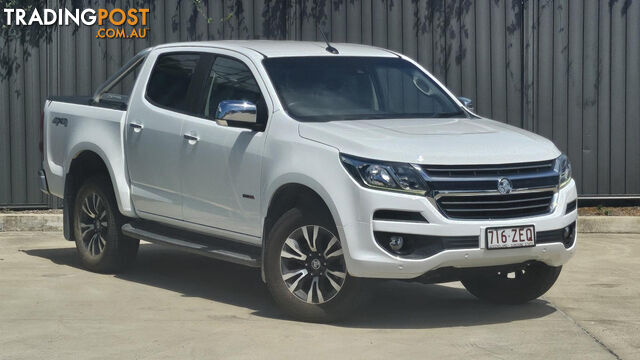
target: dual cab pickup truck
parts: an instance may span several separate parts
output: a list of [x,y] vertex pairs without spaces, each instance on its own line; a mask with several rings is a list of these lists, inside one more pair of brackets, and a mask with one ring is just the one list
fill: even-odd
[[292,317],[308,321],[330,321],[344,317],[357,304],[364,278],[413,280],[428,283],[459,281],[476,297],[497,303],[520,304],[543,295],[554,283],[576,248],[576,188],[568,159],[551,142],[535,134],[475,115],[470,100],[456,97],[412,59],[387,49],[350,44],[271,41],[217,41],[168,44],[141,51],[90,97],[49,97],[44,108],[44,168],[40,174],[43,190],[64,199],[65,238],[75,241],[81,261],[91,272],[119,272],[135,259],[140,239],[231,262],[261,268],[262,277],[277,304]]

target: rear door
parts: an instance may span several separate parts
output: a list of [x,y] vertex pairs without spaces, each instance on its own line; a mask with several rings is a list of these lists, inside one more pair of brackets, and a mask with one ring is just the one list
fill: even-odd
[[132,101],[127,119],[125,132],[126,136],[125,144],[128,171],[131,185],[132,201],[140,217],[160,216],[175,219],[182,219],[181,172],[181,154],[184,146],[182,130],[184,121],[193,113],[194,103],[194,90],[198,81],[197,71],[203,64],[203,55],[198,52],[163,52],[157,56],[143,93]]

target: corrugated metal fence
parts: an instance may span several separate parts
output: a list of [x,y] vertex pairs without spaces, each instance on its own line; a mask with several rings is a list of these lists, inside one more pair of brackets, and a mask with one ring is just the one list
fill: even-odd
[[148,39],[130,40],[96,39],[97,27],[58,28],[46,40],[26,41],[0,39],[1,65],[14,71],[0,81],[0,206],[38,205],[58,206],[39,192],[36,177],[41,159],[38,147],[40,110],[46,95],[88,95],[112,73],[137,52],[151,45],[176,41],[218,39],[277,39],[318,40],[321,28],[332,41],[370,44],[400,51],[416,59],[446,84],[454,93],[474,99],[479,114],[535,131],[551,139],[571,157],[580,193],[584,195],[640,194],[640,0],[527,0],[406,0],[233,0],[133,1],[110,0],[85,2],[83,7],[147,7],[151,8]]

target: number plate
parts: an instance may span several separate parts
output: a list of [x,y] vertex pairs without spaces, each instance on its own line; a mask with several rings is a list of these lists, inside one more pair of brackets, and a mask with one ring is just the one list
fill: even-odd
[[490,228],[486,228],[486,249],[495,249],[514,248],[535,246],[535,230],[534,226],[520,226],[518,227],[512,227]]

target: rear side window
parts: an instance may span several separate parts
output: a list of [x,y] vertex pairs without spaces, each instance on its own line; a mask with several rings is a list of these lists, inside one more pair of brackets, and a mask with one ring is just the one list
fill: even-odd
[[191,108],[191,103],[189,100],[188,91],[193,80],[197,65],[200,59],[201,54],[168,54],[159,56],[151,74],[147,89],[147,98],[156,105],[173,110],[181,112],[190,112]]

